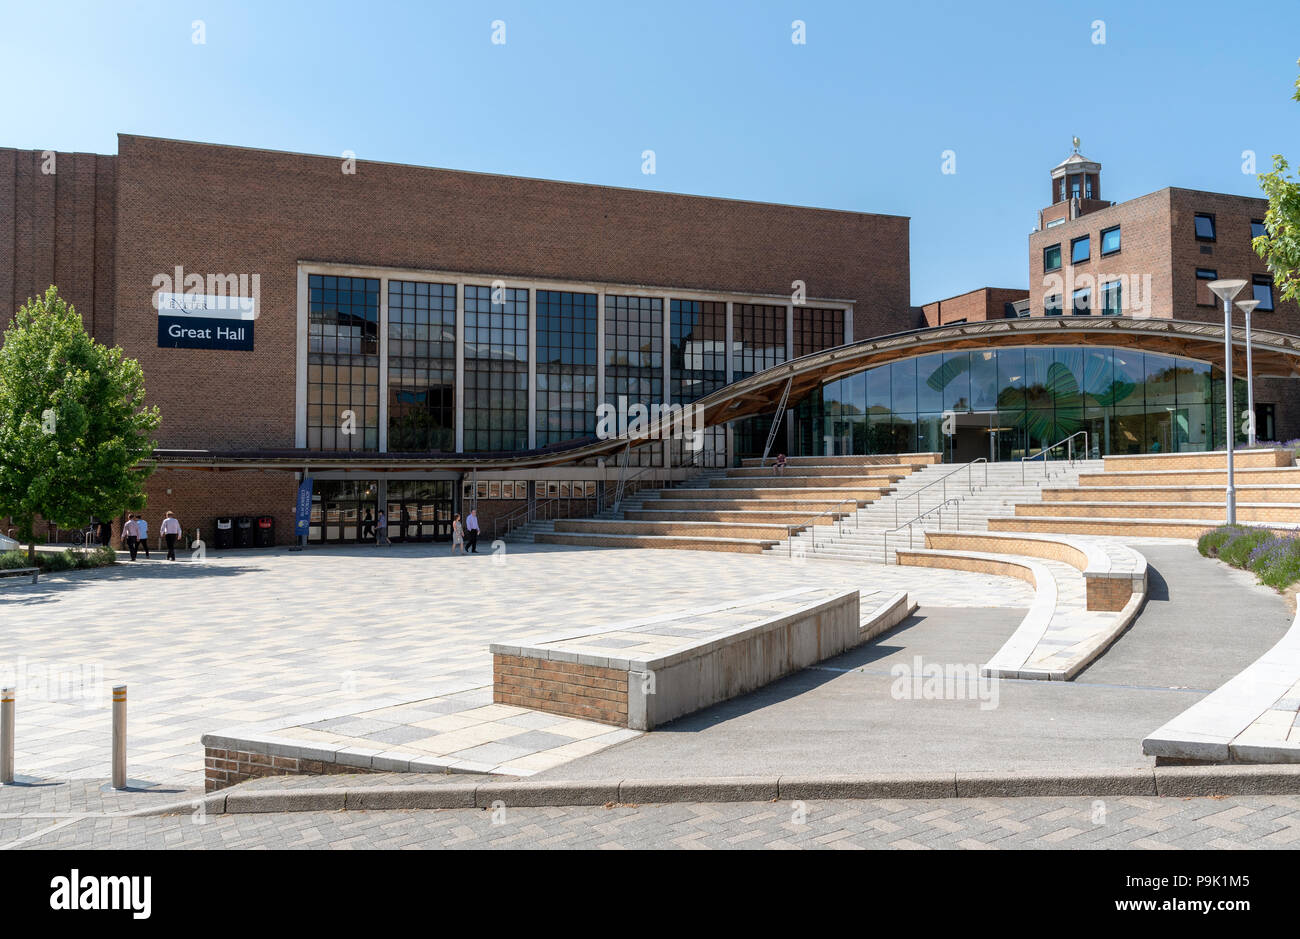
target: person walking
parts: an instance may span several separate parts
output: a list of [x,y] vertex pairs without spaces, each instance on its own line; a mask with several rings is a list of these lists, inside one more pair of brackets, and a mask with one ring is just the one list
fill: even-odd
[[467,517],[466,521],[467,539],[467,553],[477,553],[477,544],[480,528],[476,512],[476,508],[472,508]]
[[452,554],[464,553],[464,532],[461,521],[461,516],[457,513],[452,520]]
[[127,516],[127,520],[123,527],[123,539],[126,547],[129,552],[130,560],[134,562],[137,558],[138,544],[137,523],[136,516],[132,514]]
[[143,550],[144,554],[147,559],[151,557],[149,548],[148,539],[149,530],[147,522],[142,515],[136,514],[136,527],[138,543],[138,547]]
[[112,525],[110,521],[105,520],[98,523],[97,537],[100,545],[111,547],[111,541]]
[[167,551],[167,560],[176,561],[175,550],[175,544],[182,531],[180,524],[171,511],[167,511],[160,527],[160,533],[165,540]]
[[391,546],[392,543],[387,534],[387,530],[388,524],[386,514],[382,509],[378,514],[375,524],[375,542],[377,547],[381,544],[385,544]]
[[375,540],[375,524],[370,509],[367,508],[361,522],[361,539],[364,541]]

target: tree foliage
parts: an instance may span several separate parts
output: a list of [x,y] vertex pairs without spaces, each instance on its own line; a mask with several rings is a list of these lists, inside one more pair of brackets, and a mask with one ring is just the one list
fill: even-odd
[[0,352],[0,517],[12,517],[19,539],[29,544],[29,556],[34,556],[36,517],[66,528],[85,526],[93,516],[103,519],[144,507],[143,483],[153,469],[142,465],[157,444],[149,438],[159,422],[158,409],[146,407],[143,372],[138,362],[125,357],[120,347],[109,348],[90,338],[74,308],[59,297],[57,288],[51,285],[44,296],[29,300],[16,314],[5,331]]
[[[1258,255],[1266,261],[1281,299],[1300,301],[1300,179],[1288,175],[1289,163],[1279,154],[1273,156],[1273,171],[1259,175],[1260,186],[1270,201],[1265,220],[1266,233],[1253,239],[1253,246]],[[1298,78],[1293,99],[1300,103],[1300,78]]]

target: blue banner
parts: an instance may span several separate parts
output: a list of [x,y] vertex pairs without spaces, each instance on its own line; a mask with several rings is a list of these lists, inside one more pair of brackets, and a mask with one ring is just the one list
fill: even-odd
[[312,501],[313,479],[309,476],[305,476],[301,481],[298,491],[296,503],[295,532],[296,536],[307,536],[309,531]]

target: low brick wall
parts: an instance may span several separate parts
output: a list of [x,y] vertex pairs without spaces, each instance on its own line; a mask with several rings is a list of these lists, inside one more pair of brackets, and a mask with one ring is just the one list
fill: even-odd
[[1123,610],[1133,595],[1133,583],[1131,579],[1123,578],[1109,578],[1093,577],[1085,578],[1086,588],[1086,608],[1091,611],[1116,612]]
[[320,761],[277,756],[243,750],[220,749],[208,747],[205,751],[205,791],[211,792],[253,779],[270,776],[310,774],[308,775],[367,773],[373,771],[364,768]]
[[493,700],[498,703],[529,708],[602,723],[627,726],[628,710],[628,671],[622,670],[521,656],[493,654]]
[[[1226,451],[1210,451],[1161,454],[1127,455],[1105,456],[1103,464],[1105,471],[1168,470],[1226,468]],[[1238,467],[1280,467],[1293,466],[1295,462],[1291,451],[1284,448],[1243,449],[1234,450],[1234,464]]]

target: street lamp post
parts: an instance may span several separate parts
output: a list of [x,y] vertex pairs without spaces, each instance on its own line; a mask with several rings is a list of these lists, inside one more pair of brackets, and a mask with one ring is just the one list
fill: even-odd
[[1251,299],[1236,302],[1235,306],[1245,314],[1245,331],[1247,374],[1247,393],[1248,445],[1253,447],[1257,441],[1257,436],[1253,398],[1253,374],[1251,340],[1251,314],[1259,304],[1258,300]]
[[1236,522],[1234,463],[1234,433],[1235,429],[1232,378],[1231,315],[1233,299],[1247,283],[1239,278],[1210,281],[1208,288],[1224,302],[1224,363],[1226,435],[1226,523],[1233,526]]

